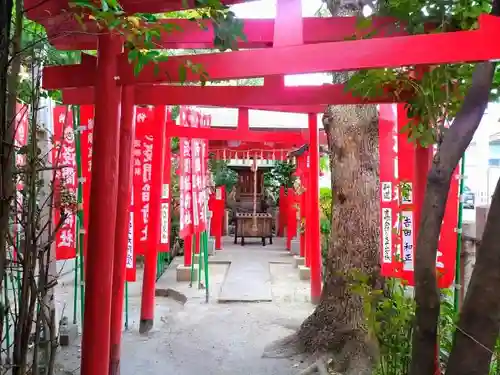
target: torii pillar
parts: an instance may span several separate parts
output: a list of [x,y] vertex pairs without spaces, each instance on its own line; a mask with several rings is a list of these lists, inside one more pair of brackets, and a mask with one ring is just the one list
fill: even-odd
[[130,212],[130,200],[123,197],[130,197],[132,188],[132,169],[131,158],[135,133],[134,110],[134,88],[129,85],[122,88],[120,143],[119,170],[118,182],[119,196],[117,200],[117,209],[113,273],[113,282],[111,332],[110,345],[110,375],[120,375],[120,357],[123,322],[124,288],[126,276],[126,262],[129,232]]
[[320,239],[321,241],[320,224],[319,191],[319,175],[320,171],[319,164],[319,139],[317,114],[308,114],[309,136],[309,152],[310,162],[308,187],[309,199],[307,221],[308,230],[307,231],[307,243],[309,246],[308,254],[310,258],[311,290],[311,302],[315,304],[319,303],[322,286],[321,272],[322,264]]
[[112,288],[116,218],[117,211],[119,143],[120,137],[119,112],[120,108],[120,88],[114,78],[117,74],[118,57],[122,50],[122,44],[119,37],[110,33],[104,33],[98,36],[97,63],[95,93],[95,116],[93,154],[93,160],[99,160],[92,167],[92,180],[90,197],[88,245],[86,275],[84,326],[82,342],[81,375],[109,375],[110,341]]

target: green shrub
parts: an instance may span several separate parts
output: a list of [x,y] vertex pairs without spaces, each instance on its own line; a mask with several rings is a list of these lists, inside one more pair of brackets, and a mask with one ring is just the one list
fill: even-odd
[[279,205],[279,192],[281,185],[285,188],[292,188],[297,177],[294,175],[296,168],[295,164],[288,161],[276,161],[272,169],[264,173],[264,184],[267,193],[270,198]]
[[321,210],[322,216],[327,218],[329,222],[330,220],[331,222],[332,212],[332,201],[333,197],[331,188],[323,187],[321,188],[320,189],[319,198],[319,202]]

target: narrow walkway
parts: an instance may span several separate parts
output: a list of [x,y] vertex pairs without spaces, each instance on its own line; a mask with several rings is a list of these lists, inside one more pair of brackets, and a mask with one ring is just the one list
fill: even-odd
[[[154,329],[145,337],[138,333],[140,310],[142,269],[138,273],[138,281],[129,285],[129,330],[123,333],[121,375],[152,375],[165,374],[188,375],[198,374],[211,375],[288,375],[299,372],[306,364],[286,359],[269,359],[261,357],[265,346],[278,339],[291,333],[290,327],[297,327],[315,308],[310,303],[310,282],[298,280],[298,269],[292,267],[292,256],[284,250],[284,242],[278,238],[275,245],[263,247],[257,243],[243,247],[234,246],[228,237],[224,242],[225,248],[210,259],[209,303],[205,303],[205,290],[199,290],[197,282],[190,288],[188,282],[176,283],[176,265],[182,263],[182,257],[178,257],[157,283],[157,291],[173,289],[188,297],[185,305],[172,298],[156,297]],[[236,266],[233,270],[246,264],[251,269],[255,269],[253,262],[266,265],[268,272],[267,277],[272,294],[272,302],[262,303],[217,303],[226,280],[230,281],[229,262]],[[80,344],[79,340],[69,347],[61,348],[57,363],[64,371],[60,375],[69,373],[78,375],[80,363]],[[56,286],[61,306],[72,307],[72,282]],[[245,277],[240,284],[240,298],[247,293],[250,279],[261,279],[263,273],[242,271]],[[71,315],[67,309],[64,314]]]
[[291,262],[291,257],[285,249],[284,241],[281,239],[276,239],[273,245],[262,246],[260,241],[247,242],[244,247],[226,240],[224,244],[224,248],[213,257],[214,261],[221,262],[228,262],[230,265],[220,291],[218,298],[218,302],[222,303],[231,302],[271,302],[273,299],[270,268],[270,263],[283,263],[287,264]]
[[254,260],[234,259],[230,265],[225,280],[223,284],[218,298],[218,302],[272,302],[271,277],[269,267],[269,263],[263,260]]

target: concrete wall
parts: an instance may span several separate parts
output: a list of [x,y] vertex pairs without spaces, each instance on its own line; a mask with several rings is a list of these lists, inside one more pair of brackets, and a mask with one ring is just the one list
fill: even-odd
[[489,208],[489,206],[476,206],[476,214],[475,221],[467,222],[463,222],[462,233],[461,269],[461,272],[462,298],[464,297],[468,287],[472,273],[476,258],[476,251],[477,249],[483,234]]

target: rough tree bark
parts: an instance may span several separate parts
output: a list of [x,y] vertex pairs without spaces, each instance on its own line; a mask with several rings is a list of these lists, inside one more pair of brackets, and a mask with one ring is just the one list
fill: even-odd
[[[334,206],[332,210],[332,224],[326,268],[325,282],[321,299],[316,309],[302,324],[296,333],[267,347],[264,356],[287,356],[299,353],[308,355],[317,361],[301,374],[311,373],[316,370],[321,374],[326,374],[326,362],[332,360],[331,367],[334,371],[348,375],[358,375],[371,374],[378,354],[376,339],[371,336],[365,326],[364,308],[361,296],[351,291],[349,285],[355,272],[372,276],[374,281],[379,279],[379,186],[378,115],[376,107],[372,105],[354,105],[350,106],[329,106],[323,117],[323,123],[328,140]],[[349,16],[359,14],[363,6],[362,2],[325,1],[331,14],[337,16]],[[343,83],[349,78],[346,74],[334,74],[334,83]]]
[[476,261],[468,291],[462,308],[456,330],[454,344],[448,362],[446,374],[453,375],[479,375],[488,374],[490,369],[490,362],[500,329],[500,302],[497,292],[500,287],[500,233],[498,226],[500,222],[500,182],[499,180],[494,193],[481,243],[477,252]]
[[[496,64],[490,62],[486,62],[477,65],[473,74],[472,84],[465,98],[462,106],[451,126],[446,133],[438,151],[435,156],[427,178],[426,194],[424,199],[418,236],[416,244],[415,269],[415,276],[416,322],[413,336],[412,359],[410,375],[433,375],[435,370],[435,349],[437,341],[437,325],[440,309],[440,299],[437,285],[435,264],[440,230],[453,171],[470,143],[476,130],[479,125],[487,105]],[[497,15],[500,10],[500,0],[495,0],[493,14]]]

